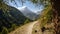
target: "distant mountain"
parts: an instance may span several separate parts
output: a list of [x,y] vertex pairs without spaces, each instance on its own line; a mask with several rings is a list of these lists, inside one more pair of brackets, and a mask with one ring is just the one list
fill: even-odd
[[19,9],[24,15],[25,16],[30,19],[34,20],[38,18],[39,15],[38,15],[30,10],[26,7],[21,8],[23,9]]

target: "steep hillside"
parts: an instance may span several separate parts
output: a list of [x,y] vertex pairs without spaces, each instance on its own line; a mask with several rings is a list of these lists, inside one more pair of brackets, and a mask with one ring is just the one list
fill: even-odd
[[[48,20],[51,20],[52,14],[52,10],[51,9],[53,8],[50,7],[45,8],[41,13],[41,16],[40,17],[41,23],[45,23],[46,21],[46,24]],[[48,8],[49,8],[49,9],[48,10]]]
[[53,7],[49,6],[47,7],[43,10],[41,14],[40,19],[39,19],[41,24],[40,25],[42,32],[45,32],[47,30],[51,32],[54,32],[54,23],[52,21],[52,15],[53,11],[52,13],[52,8]]
[[33,21],[31,20],[26,17],[17,9],[13,7],[7,5],[3,3],[1,4],[0,5],[0,32],[4,32],[3,33],[6,31],[7,32],[8,31],[9,32],[15,29],[15,27],[16,29],[18,25],[19,26],[25,24],[24,22],[28,19],[28,21]]

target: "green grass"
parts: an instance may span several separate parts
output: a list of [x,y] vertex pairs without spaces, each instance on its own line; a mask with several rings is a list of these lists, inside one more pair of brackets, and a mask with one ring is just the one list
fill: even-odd
[[50,22],[51,22],[52,12],[52,8],[53,7],[49,6],[47,7],[43,10],[41,15],[39,19],[41,22],[41,27],[42,27],[46,24]]

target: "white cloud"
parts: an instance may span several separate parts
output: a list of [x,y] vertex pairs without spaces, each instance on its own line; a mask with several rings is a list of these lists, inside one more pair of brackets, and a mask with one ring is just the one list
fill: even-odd
[[27,7],[25,6],[21,7],[23,8]]
[[21,6],[23,7],[18,7],[19,10],[25,8],[27,6]]

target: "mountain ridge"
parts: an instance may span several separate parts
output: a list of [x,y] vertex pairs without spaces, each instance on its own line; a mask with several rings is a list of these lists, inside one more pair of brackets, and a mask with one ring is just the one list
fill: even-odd
[[19,9],[26,17],[33,20],[37,19],[39,15],[38,15],[30,10],[29,9],[28,7],[24,7],[20,9]]

